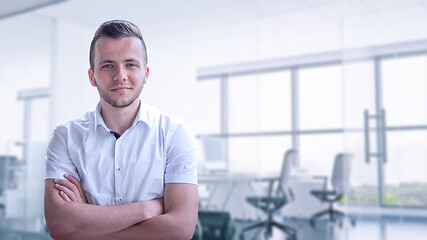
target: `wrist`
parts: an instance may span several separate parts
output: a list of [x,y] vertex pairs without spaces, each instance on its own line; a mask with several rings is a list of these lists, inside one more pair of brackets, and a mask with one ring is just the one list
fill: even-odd
[[143,201],[140,203],[142,204],[141,208],[142,212],[141,217],[141,221],[145,221],[151,218],[159,215],[163,213],[163,203],[162,199],[155,199],[151,200]]

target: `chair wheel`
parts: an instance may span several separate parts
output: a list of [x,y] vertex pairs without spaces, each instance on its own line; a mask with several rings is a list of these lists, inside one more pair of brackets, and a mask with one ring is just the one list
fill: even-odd
[[291,235],[287,237],[287,240],[297,240],[296,235]]
[[239,233],[239,238],[240,240],[244,240],[244,234],[242,232],[240,235]]
[[267,239],[271,238],[272,234],[272,232],[267,229],[264,233],[265,240],[266,239]]

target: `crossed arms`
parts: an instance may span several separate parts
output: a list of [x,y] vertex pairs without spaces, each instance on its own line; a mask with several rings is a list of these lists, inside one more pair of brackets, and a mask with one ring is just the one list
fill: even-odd
[[45,213],[47,225],[52,238],[57,239],[186,239],[190,239],[193,233],[197,219],[198,193],[197,186],[192,184],[176,183],[165,184],[164,198],[137,202],[115,206],[101,206],[88,204],[85,197],[80,183],[73,176],[65,176],[67,180],[61,179],[45,179]]

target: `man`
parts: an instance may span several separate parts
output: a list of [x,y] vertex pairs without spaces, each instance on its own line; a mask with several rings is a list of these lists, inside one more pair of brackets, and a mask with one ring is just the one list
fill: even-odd
[[53,239],[190,239],[194,231],[197,218],[198,194],[194,144],[191,135],[185,126],[177,119],[159,112],[141,101],[139,96],[149,76],[146,47],[138,28],[130,22],[116,20],[103,23],[96,32],[91,44],[89,77],[91,85],[98,89],[100,100],[95,110],[88,112],[81,118],[66,122],[55,129],[47,149],[45,179],[45,218],[50,233]]

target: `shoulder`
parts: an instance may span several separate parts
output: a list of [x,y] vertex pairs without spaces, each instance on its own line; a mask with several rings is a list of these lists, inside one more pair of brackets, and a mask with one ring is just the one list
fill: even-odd
[[159,127],[166,130],[170,131],[176,128],[177,126],[184,125],[183,121],[171,114],[163,112],[145,103],[144,102],[143,107],[145,110],[146,116],[146,120],[151,127]]
[[95,112],[95,110],[92,110],[85,113],[85,114],[78,118],[68,120],[56,126],[53,132],[54,135],[65,135],[65,136],[71,133],[74,134],[78,134],[82,132],[89,131],[94,122]]

